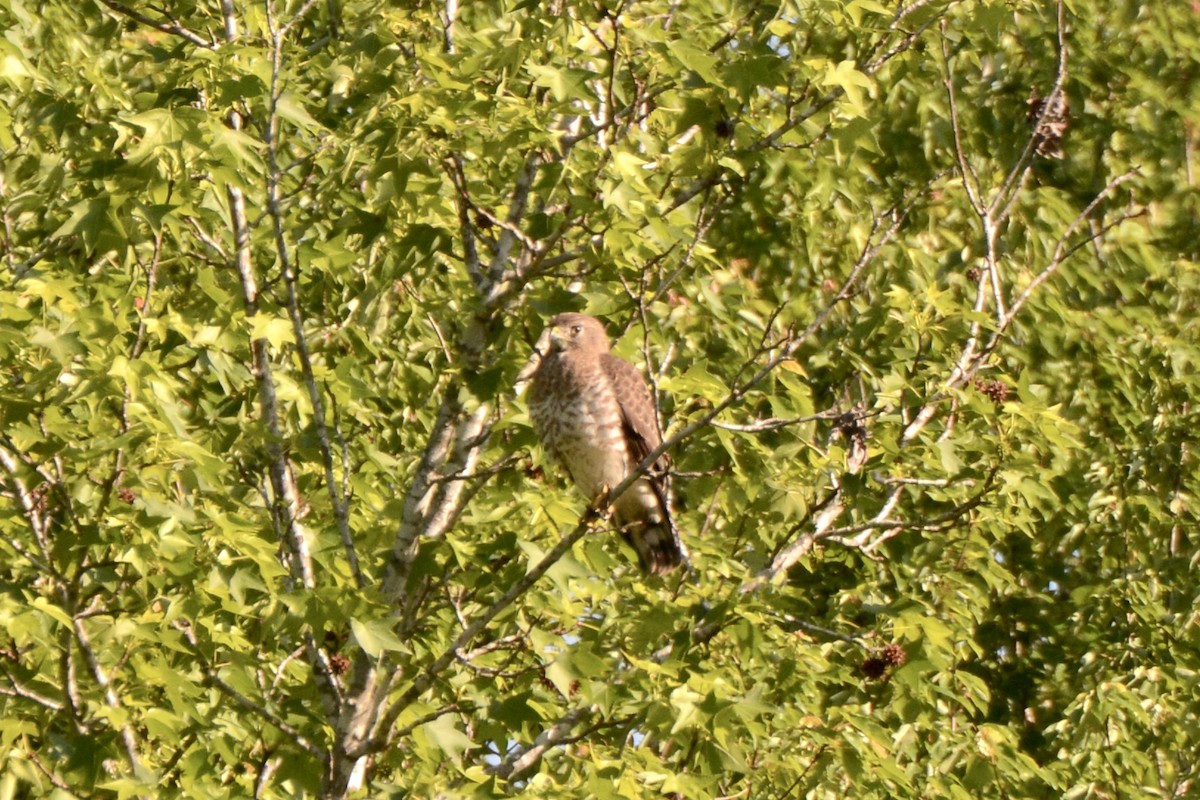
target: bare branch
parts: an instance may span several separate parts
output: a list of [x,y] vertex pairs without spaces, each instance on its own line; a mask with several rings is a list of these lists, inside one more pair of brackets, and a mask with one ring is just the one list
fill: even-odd
[[210,683],[239,705],[256,714],[287,736],[299,747],[317,759],[324,759],[325,755],[324,751],[301,734],[299,730],[289,724],[275,713],[261,704],[247,698],[218,676],[210,667],[206,676]]
[[[15,242],[12,219],[8,202],[4,202],[0,217],[3,223],[3,231],[4,237],[3,241],[4,259],[8,267],[10,275],[14,280],[20,277],[17,271],[14,252]],[[0,177],[0,197],[7,201],[7,182]],[[1190,157],[1189,160],[1189,174],[1190,172]]]
[[667,84],[644,93],[622,108],[612,113],[602,122],[590,122],[577,130],[566,134],[560,139],[560,145],[564,153],[568,152],[573,146],[579,142],[590,138],[612,126],[620,123],[628,118],[631,124],[636,124],[640,118],[633,116],[641,110],[653,107],[652,101],[659,96],[674,89],[674,84]]
[[278,768],[282,763],[282,758],[273,755],[269,755],[263,759],[255,783],[255,787],[253,796],[256,800],[262,797],[267,788],[270,784],[271,779]]
[[479,292],[485,292],[485,281],[481,266],[481,262],[476,243],[476,232],[475,223],[470,213],[477,208],[470,198],[464,169],[460,156],[454,155],[446,161],[445,166],[456,192],[456,205],[459,217],[461,235],[464,251],[464,260],[468,275]]
[[546,751],[565,742],[575,727],[598,710],[594,707],[573,709],[536,737],[533,743],[527,746],[514,748],[500,763],[488,766],[486,772],[506,779],[520,774],[534,765]]
[[[115,710],[120,710],[122,706],[121,700],[112,686],[110,675],[106,673],[100,663],[85,626],[79,617],[74,617],[72,629],[75,642],[83,656],[93,679],[103,692],[105,704]],[[130,723],[126,722],[117,729],[131,769],[136,772],[141,769],[141,761],[139,753],[139,746],[134,729]]]
[[[966,501],[940,514],[918,520],[900,520],[890,518],[906,486],[949,485],[950,482],[921,482],[907,481],[896,483],[886,503],[871,520],[847,527],[829,531],[826,538],[845,546],[860,549],[868,556],[885,541],[905,530],[943,530],[953,524],[968,512],[980,506],[994,485],[998,467],[992,467],[978,491]],[[885,530],[885,535],[872,540],[870,534],[874,530]],[[961,481],[962,486],[974,486],[976,481]],[[846,539],[853,534],[858,534],[853,539]]]
[[[923,478],[880,476],[873,475],[872,477],[881,484],[888,485],[908,485],[930,487],[939,487],[943,488],[954,484],[954,481],[948,478],[937,479]],[[961,485],[968,486],[972,486],[975,482],[971,480],[961,481]]]
[[[225,31],[225,38],[227,43],[231,43],[238,39],[239,35],[236,13],[232,0],[220,0]],[[236,126],[240,130],[240,124]]]
[[240,706],[256,714],[288,737],[299,747],[317,759],[324,760],[326,754],[321,748],[310,741],[297,729],[290,725],[277,714],[262,704],[248,698],[221,678],[212,664],[206,659],[190,624],[182,622],[175,625],[190,645],[194,654],[203,665],[207,681]]
[[942,23],[941,49],[946,76],[945,83],[948,96],[955,153],[961,178],[971,205],[981,218],[987,218],[987,212],[980,195],[981,188],[978,176],[973,167],[968,161],[963,150],[961,128],[959,118],[952,62],[949,55],[948,44],[945,35],[945,19]]
[[[491,412],[489,405],[480,405],[458,428],[452,453],[445,466],[446,473],[460,475],[473,475],[486,437],[485,431]],[[431,504],[432,512],[426,517],[424,536],[434,538],[443,536],[461,509],[463,497],[468,484],[463,481],[439,482],[434,487],[436,494]]]
[[798,619],[789,614],[784,616],[784,620],[790,625],[805,631],[852,644],[869,651],[870,647],[862,638],[849,635],[821,626]]
[[465,662],[473,660],[487,654],[500,650],[512,650],[515,645],[523,644],[526,640],[526,633],[521,633],[501,637],[471,650],[458,655],[459,659]]
[[288,665],[303,655],[307,649],[307,644],[295,649],[281,661],[275,671],[275,675],[271,683],[271,689],[275,689],[281,680]]
[[459,10],[459,0],[445,0],[445,11],[442,19],[443,27],[444,48],[447,53],[453,54],[455,51],[455,26],[457,21]]
[[29,550],[20,542],[5,533],[2,538],[12,549],[23,557],[38,570],[53,577],[61,584],[67,583],[66,577],[60,572],[55,564],[47,535],[47,521],[41,508],[44,498],[40,499],[26,485],[19,475],[17,461],[9,451],[0,446],[0,466],[7,475],[11,494],[15,495],[21,506],[23,514],[40,552],[40,558]]
[[44,763],[38,753],[29,748],[24,754],[50,782],[55,788],[68,794],[73,797],[78,797],[71,785]]
[[822,420],[837,419],[844,413],[837,409],[832,409],[804,417],[788,418],[766,418],[747,423],[730,423],[713,420],[711,424],[715,427],[736,432],[755,433],[769,432],[794,425]]
[[767,585],[778,575],[787,571],[798,561],[812,551],[816,543],[828,534],[828,530],[844,510],[841,500],[840,486],[823,504],[821,511],[816,514],[812,530],[799,537],[796,541],[784,548],[773,560],[770,566],[761,571],[755,578],[745,583],[739,590],[743,593],[750,593]]
[[[144,275],[144,288],[139,309],[139,323],[134,343],[131,348],[129,357],[131,361],[139,359],[147,343],[148,323],[157,284],[157,277],[163,249],[163,230],[155,232],[152,256],[148,264],[143,262],[134,249],[136,263],[142,268]],[[114,490],[122,481],[125,471],[125,448],[117,448],[112,471],[104,484],[100,499],[96,504],[93,518],[97,520],[102,519],[107,511]],[[118,416],[119,428],[122,435],[129,432],[128,411],[133,398],[131,387],[126,382]]]
[[[915,30],[907,34],[877,58],[872,60],[863,68],[863,72],[868,75],[873,75],[881,69],[887,62],[908,49],[936,22],[940,21],[951,8],[958,3],[950,1],[939,13],[934,15]],[[894,31],[899,30],[899,24],[903,17],[899,14],[888,29]]]
[[709,213],[710,199],[706,198],[697,213],[697,223],[686,250],[675,269],[668,277],[661,281],[647,305],[655,303],[664,297],[671,287],[691,266],[695,251],[698,246],[718,217]]
[[411,560],[415,555],[416,544],[421,534],[429,502],[435,489],[438,468],[445,462],[458,429],[461,406],[457,391],[445,390],[424,451],[413,475],[409,481],[409,489],[405,496],[399,529],[393,541],[392,550],[388,560],[383,586],[384,596],[393,600],[401,597]]
[[914,2],[904,5],[897,9],[893,19],[891,27],[896,29],[903,20],[916,11],[930,4],[933,0],[914,0]]
[[59,711],[63,709],[63,703],[59,701],[28,689],[6,669],[4,675],[11,688],[0,687],[0,695],[21,698],[35,703],[53,711]]
[[22,279],[37,264],[71,248],[77,240],[77,235],[70,235],[59,238],[54,238],[44,242],[41,246],[19,263],[13,264],[11,251],[5,254],[10,266],[13,283]]
[[[465,628],[438,658],[428,664],[403,693],[382,716],[376,727],[374,746],[379,749],[394,738],[390,731],[402,711],[426,691],[437,677],[478,634],[497,616],[533,587],[541,577],[571,549],[573,545],[591,531],[595,523],[602,515],[599,509],[608,507],[610,497],[603,497],[587,509],[574,529],[547,552],[545,556],[486,610]],[[617,488],[622,491],[634,483],[639,476],[633,474]],[[618,496],[615,490],[611,497]]]
[[739,800],[739,798],[748,796],[752,788],[752,784],[749,783],[739,791],[726,795],[719,796],[713,799],[715,800]]
[[510,469],[522,460],[515,454],[509,454],[495,463],[485,467],[477,467],[469,471],[465,470],[438,475],[434,479],[435,483],[458,481],[472,481],[500,474]]
[[517,241],[526,242],[520,232],[520,225],[525,213],[534,178],[544,162],[542,154],[535,151],[528,155],[516,178],[513,191],[509,201],[509,210],[505,220],[506,224],[502,229],[486,272],[487,279],[483,299],[483,308],[490,308],[496,306],[502,298],[507,297],[505,271],[513,246]]
[[284,218],[279,195],[283,176],[279,166],[279,148],[280,126],[278,106],[282,94],[281,79],[284,40],[287,33],[315,4],[316,0],[308,0],[285,27],[276,29],[270,1],[267,5],[268,27],[272,35],[272,67],[266,138],[267,150],[267,210],[271,219],[276,251],[287,290],[287,307],[292,326],[296,350],[313,415],[313,423],[321,453],[326,486],[346,558],[356,585],[361,588],[365,583],[349,524],[348,498],[342,494],[334,469],[333,449],[327,425],[323,398],[315,376],[299,298],[297,270],[292,261],[284,230]]
[[64,626],[61,630],[59,641],[60,652],[59,669],[68,711],[78,731],[85,733],[90,732],[90,726],[83,718],[84,703],[79,688],[77,670],[73,644],[70,630]]
[[418,728],[451,713],[467,713],[476,709],[473,704],[456,702],[421,716],[403,728],[397,729],[394,735],[395,740],[406,737]]
[[[1068,249],[1067,242],[1089,219],[1097,207],[1121,185],[1140,174],[1137,169],[1132,169],[1111,180],[1069,225],[1057,241],[1049,264],[1040,271],[1023,291],[1017,296],[1005,317],[1001,326],[993,335],[993,342],[1010,326],[1016,315],[1028,301],[1035,290],[1053,274],[1071,254],[1077,251],[1078,247]],[[1087,238],[1089,242],[1097,237],[1094,233]],[[987,351],[992,349],[990,342]],[[1121,221],[1128,218],[1124,216]]]
[[183,26],[172,18],[168,17],[167,21],[154,19],[117,0],[99,0],[108,8],[125,17],[164,33],[180,37],[193,44],[206,49],[216,51],[221,45],[217,42],[205,39],[193,31]]
[[[283,26],[278,30],[277,35],[279,40],[285,39],[293,27],[303,20],[303,19],[319,0],[306,0],[303,4]],[[271,16],[271,3],[268,1],[268,16]]]
[[988,207],[989,216],[995,220],[998,225],[1003,223],[1011,213],[1020,188],[1031,170],[1039,137],[1039,132],[1055,105],[1054,100],[1061,95],[1067,74],[1068,50],[1066,40],[1065,6],[1063,0],[1057,0],[1057,66],[1055,79],[1052,89],[1047,95],[1040,112],[1032,127],[1030,135],[1023,150]]

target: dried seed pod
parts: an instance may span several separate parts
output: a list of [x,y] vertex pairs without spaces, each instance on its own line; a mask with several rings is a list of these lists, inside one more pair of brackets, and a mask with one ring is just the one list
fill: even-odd
[[1032,91],[1028,103],[1027,119],[1034,127],[1035,152],[1042,157],[1064,159],[1063,140],[1069,121],[1069,104],[1066,96],[1061,89],[1047,97],[1042,97],[1037,94],[1036,90]]

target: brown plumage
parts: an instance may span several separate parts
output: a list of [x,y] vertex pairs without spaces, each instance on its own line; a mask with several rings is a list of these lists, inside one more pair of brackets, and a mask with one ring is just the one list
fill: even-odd
[[[661,441],[653,397],[640,372],[629,363],[610,353],[608,337],[600,321],[585,314],[560,314],[551,321],[550,351],[544,355],[531,383],[530,414],[545,449],[566,468],[578,488],[592,500],[604,490],[616,488]],[[621,536],[636,550],[642,569],[661,576],[685,562],[687,556],[672,522],[666,475],[669,463],[665,456],[658,459],[645,477],[636,481],[614,501],[614,518]]]

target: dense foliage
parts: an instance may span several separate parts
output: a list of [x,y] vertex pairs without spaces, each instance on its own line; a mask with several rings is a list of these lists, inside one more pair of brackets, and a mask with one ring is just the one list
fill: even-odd
[[[29,797],[796,797],[1184,797],[1197,791],[1200,707],[1196,438],[1200,11],[1195,4],[921,0],[897,9],[872,0],[484,2],[3,0],[0,48],[0,497],[0,800]],[[691,571],[652,579],[537,447],[522,397],[543,320],[564,309],[597,314],[658,389]]]

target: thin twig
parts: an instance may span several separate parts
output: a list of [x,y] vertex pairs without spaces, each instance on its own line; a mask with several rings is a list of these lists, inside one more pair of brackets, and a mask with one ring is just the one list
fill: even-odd
[[[1039,137],[1039,131],[1055,105],[1055,99],[1061,95],[1067,77],[1068,54],[1066,39],[1066,12],[1063,0],[1057,0],[1056,6],[1057,16],[1057,65],[1054,83],[1042,106],[1041,112],[1033,123],[1030,135],[1023,150],[988,207],[989,216],[999,225],[1007,219],[1019,194],[1019,188],[1031,170]],[[1002,207],[1002,211],[995,213]]]
[[[1128,171],[1110,181],[1067,227],[1056,243],[1050,262],[1033,279],[1030,283],[1014,300],[999,329],[993,335],[993,340],[1000,336],[1011,325],[1017,314],[1040,285],[1050,278],[1068,257],[1080,248],[1068,248],[1066,243],[1090,218],[1092,212],[1120,186],[1140,174],[1137,168]],[[1089,241],[1097,236],[1088,236]],[[1120,220],[1128,219],[1130,215]]]
[[423,715],[404,727],[397,730],[394,735],[396,739],[405,738],[418,728],[451,713],[469,713],[475,710],[474,704],[456,702]]
[[871,650],[870,646],[859,637],[849,635],[821,626],[798,619],[791,615],[785,615],[784,620],[789,624],[807,632],[816,634],[855,645],[865,650]]
[[565,742],[569,737],[575,726],[596,712],[596,708],[575,708],[537,736],[531,745],[516,748],[499,763],[486,768],[487,773],[507,779],[522,773],[534,765],[546,751]]
[[987,212],[980,195],[981,188],[978,175],[964,154],[955,87],[954,75],[945,34],[945,19],[942,23],[941,49],[946,77],[944,81],[948,96],[955,153],[961,178],[970,203],[980,218],[986,218]]
[[350,570],[357,586],[363,588],[365,581],[350,528],[348,503],[340,489],[341,485],[335,474],[333,450],[327,425],[323,398],[314,371],[299,297],[297,267],[292,260],[285,234],[284,219],[279,194],[282,177],[278,160],[280,129],[278,105],[282,95],[281,78],[283,63],[283,46],[287,32],[315,5],[315,0],[308,0],[286,26],[276,29],[270,3],[267,4],[267,19],[272,41],[272,65],[266,138],[267,150],[267,210],[272,222],[275,245],[287,291],[287,307],[292,326],[296,352],[311,406],[314,426],[321,454],[326,486],[336,523]]
[[278,36],[279,40],[286,39],[292,28],[300,22],[316,4],[317,0],[306,0],[302,6],[294,13],[291,19],[278,30]]
[[50,782],[55,788],[68,794],[73,797],[79,797],[69,783],[43,763],[38,753],[31,749],[26,750],[24,754]]
[[116,0],[101,0],[102,3],[110,9],[130,19],[164,33],[180,37],[193,44],[202,48],[215,51],[220,48],[220,43],[205,39],[193,31],[181,25],[176,20],[164,21],[154,19]]
[[[393,739],[391,729],[399,715],[430,686],[440,673],[454,661],[458,653],[465,647],[497,616],[525,593],[581,539],[590,532],[602,515],[599,509],[607,507],[610,500],[605,497],[592,504],[582,516],[575,529],[561,540],[535,565],[487,609],[465,628],[441,654],[416,676],[412,683],[381,717],[374,740],[375,747],[380,748]],[[623,490],[634,483],[637,476],[631,476],[617,488]]]
[[782,428],[821,420],[836,419],[844,415],[840,409],[831,409],[819,413],[802,417],[790,418],[766,418],[747,423],[729,423],[714,420],[711,426],[736,432],[753,433],[758,433],[774,431]]
[[0,687],[0,695],[21,698],[35,703],[53,711],[59,711],[63,709],[62,702],[33,691],[27,688],[15,678],[12,674],[5,670],[4,675],[12,688]]
[[219,676],[216,669],[206,658],[191,625],[185,622],[178,622],[175,626],[181,633],[192,649],[193,653],[202,664],[208,682],[243,708],[254,713],[286,735],[300,748],[316,758],[324,760],[325,754],[324,750],[309,740],[299,731],[266,706],[247,697]]
[[[123,705],[111,682],[111,677],[102,667],[85,626],[80,618],[74,618],[72,627],[72,631],[76,645],[82,654],[94,681],[103,692],[104,702],[109,708],[119,712],[123,709]],[[128,721],[116,727],[130,767],[135,773],[141,770],[141,759],[139,753],[139,744],[133,727]]]

